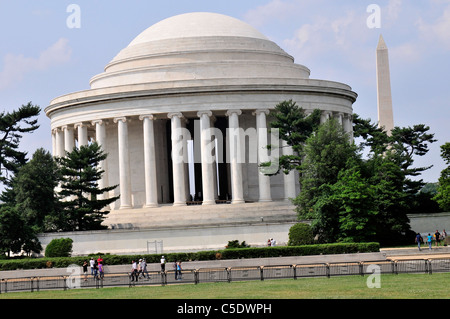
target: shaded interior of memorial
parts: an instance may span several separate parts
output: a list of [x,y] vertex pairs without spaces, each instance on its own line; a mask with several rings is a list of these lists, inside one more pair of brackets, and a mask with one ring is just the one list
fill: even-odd
[[[222,204],[231,203],[232,198],[231,193],[230,164],[226,162],[227,154],[227,136],[228,118],[225,116],[216,116],[214,119],[214,128],[220,131],[221,135],[217,136],[213,135],[211,142],[215,145],[211,154],[216,160],[211,164],[215,166],[214,172],[215,182],[215,198],[217,204]],[[185,166],[187,180],[186,182],[188,195],[187,196],[187,205],[201,205],[203,200],[202,183],[202,172],[200,136],[200,121],[196,118],[186,118],[185,128],[189,131],[190,136],[186,143],[188,161]],[[172,155],[172,147],[171,143],[167,143],[167,158],[170,160],[166,163],[168,172],[168,187],[169,193],[165,197],[163,193],[157,196],[163,200],[160,204],[168,204],[174,202],[173,184]],[[166,140],[170,140],[172,135],[170,121],[166,121]],[[164,187],[162,185],[158,188],[163,192]]]

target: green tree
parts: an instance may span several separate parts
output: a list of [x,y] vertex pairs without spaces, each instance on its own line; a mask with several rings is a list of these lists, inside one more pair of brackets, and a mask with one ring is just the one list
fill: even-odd
[[441,156],[444,160],[447,165],[447,167],[441,171],[441,174],[439,179],[439,183],[436,196],[434,198],[437,202],[442,210],[446,211],[450,211],[450,142],[441,145]]
[[10,256],[10,253],[19,253],[23,250],[28,253],[32,251],[39,252],[42,248],[35,234],[30,227],[29,228],[15,207],[7,206],[5,205],[0,208],[0,251]]
[[274,120],[270,123],[270,127],[279,130],[279,135],[282,140],[286,141],[287,145],[292,147],[294,154],[292,155],[281,155],[279,159],[279,165],[278,167],[286,173],[294,169],[298,169],[302,161],[302,157],[303,145],[312,133],[317,130],[320,124],[320,110],[315,110],[308,117],[303,108],[299,107],[296,103],[291,100],[277,104],[271,115],[273,116]]
[[302,218],[310,218],[310,212],[316,198],[320,192],[319,187],[324,184],[333,184],[337,182],[338,174],[341,170],[346,168],[350,158],[358,159],[357,149],[354,145],[350,143],[348,134],[343,129],[341,125],[334,119],[330,119],[319,127],[318,131],[307,139],[302,153],[303,159],[299,168],[300,176],[300,180],[302,192],[294,201],[298,206],[298,210]]
[[119,196],[106,199],[98,199],[99,195],[109,191],[115,189],[118,185],[99,189],[98,182],[101,178],[104,171],[99,168],[99,163],[106,159],[107,155],[102,150],[100,146],[96,143],[78,148],[74,148],[72,152],[66,153],[65,157],[58,158],[60,168],[61,182],[59,195],[61,199],[62,210],[60,216],[55,216],[53,221],[58,228],[63,231],[89,230],[102,229],[101,224],[105,216],[109,211],[103,209],[108,205],[117,200]]
[[15,174],[21,166],[26,163],[26,157],[27,153],[19,150],[19,144],[24,132],[25,133],[30,133],[36,130],[39,126],[36,118],[39,114],[41,110],[38,106],[32,105],[30,101],[27,105],[22,105],[19,109],[12,112],[4,112],[0,113],[0,182],[4,183],[8,185],[9,177],[9,173]]
[[37,232],[41,232],[51,230],[46,228],[46,219],[55,214],[58,209],[58,201],[55,190],[58,184],[58,169],[57,164],[52,155],[44,149],[41,148],[35,151],[31,160],[22,167],[21,167],[13,180],[12,184],[15,196],[15,202],[19,211],[28,226],[33,228]]

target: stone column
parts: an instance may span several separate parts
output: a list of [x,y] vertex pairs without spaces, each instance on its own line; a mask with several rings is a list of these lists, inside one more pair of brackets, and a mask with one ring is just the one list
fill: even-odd
[[[296,196],[296,186],[295,173],[294,171],[290,171],[288,175],[283,173],[284,181],[284,200],[288,201],[291,198],[295,198]],[[293,151],[292,147],[288,145],[286,141],[282,140],[283,154],[284,155],[293,155]]]
[[354,137],[353,132],[353,118],[352,114],[346,114],[344,118],[344,130],[348,133],[350,141],[353,142]]
[[88,140],[87,125],[83,123],[76,123],[74,127],[78,130],[78,147],[85,146],[89,145],[88,144]]
[[185,164],[184,166],[185,151],[183,145],[183,132],[181,124],[181,120],[183,117],[182,113],[169,113],[167,118],[171,119],[171,128],[172,154],[173,176],[174,206],[182,206],[186,205],[185,175]]
[[343,127],[344,123],[343,120],[344,120],[343,118],[344,114],[340,112],[338,112],[335,117],[338,123]]
[[229,127],[228,131],[229,145],[229,155],[231,175],[232,203],[235,204],[244,203],[243,188],[242,170],[242,166],[243,158],[244,154],[241,152],[242,148],[240,132],[239,117],[243,112],[240,110],[229,110],[226,114],[229,118]]
[[156,161],[155,148],[154,127],[154,123],[155,117],[152,115],[143,115],[139,117],[143,122],[143,132],[144,152],[145,182],[146,202],[145,207],[158,207],[157,190],[157,174]]
[[214,159],[212,155],[212,151],[215,147],[214,141],[212,141],[211,136],[211,131],[210,118],[212,115],[212,111],[202,111],[197,113],[197,115],[200,119],[201,143],[201,157],[202,177],[202,181],[203,205],[215,205],[215,172],[213,164],[214,163]]
[[[256,126],[258,146],[258,165],[265,162],[269,161],[269,156],[267,156],[268,152],[267,147],[268,143],[267,130],[266,116],[269,114],[269,110],[265,109],[261,110],[257,110],[253,113],[256,115]],[[258,167],[259,172],[258,176],[259,184],[259,202],[266,202],[271,201],[271,192],[270,177],[262,173]]]
[[72,152],[75,146],[74,133],[74,129],[71,127],[67,125],[66,125],[62,127],[63,133],[64,131],[64,141],[65,147],[64,145],[65,151],[66,152]]
[[129,160],[128,137],[128,130],[127,121],[126,117],[120,117],[118,118],[114,118],[114,123],[118,123],[118,144],[119,166],[120,188],[120,209],[127,209],[132,208],[131,191],[131,181]]
[[[102,120],[96,120],[91,122],[92,125],[95,126],[96,140],[97,143],[106,154],[105,148],[106,142],[106,121]],[[106,160],[99,162],[99,166],[98,168],[104,171],[105,171],[102,175],[101,179],[99,180],[98,185],[100,189],[107,187],[108,182],[106,181],[108,180],[107,175]],[[103,199],[108,198],[108,194],[104,193],[99,195],[99,199]]]
[[322,124],[326,122],[331,116],[331,113],[328,111],[322,111],[321,116],[321,118],[320,123]]
[[63,157],[65,154],[64,148],[65,150],[64,141],[64,133],[62,129],[60,128],[56,128],[55,130],[56,152],[56,156],[61,157]]
[[54,158],[56,155],[56,130],[54,129],[51,130],[52,146],[52,152]]

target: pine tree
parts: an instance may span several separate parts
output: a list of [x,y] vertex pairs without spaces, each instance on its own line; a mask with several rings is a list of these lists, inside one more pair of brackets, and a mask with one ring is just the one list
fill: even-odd
[[118,185],[99,189],[98,182],[101,178],[104,171],[99,168],[99,163],[106,159],[107,155],[102,150],[100,146],[96,143],[78,148],[74,148],[72,152],[67,153],[65,157],[58,158],[62,182],[61,182],[59,195],[61,199],[62,211],[61,215],[55,219],[55,224],[57,224],[62,231],[70,231],[93,230],[105,228],[100,225],[109,211],[103,209],[118,199],[119,196],[106,199],[98,199],[99,195],[115,189]]
[[0,182],[4,183],[8,185],[9,181],[8,177],[8,173],[12,173],[13,176],[22,165],[26,164],[26,157],[27,153],[19,150],[18,151],[19,143],[22,137],[22,133],[30,133],[36,130],[39,126],[35,117],[38,116],[41,110],[38,106],[32,105],[30,101],[27,105],[22,105],[19,109],[12,112],[4,112],[0,113]]
[[19,169],[11,184],[14,195],[15,204],[23,217],[27,224],[38,232],[48,231],[52,229],[46,229],[44,221],[54,215],[58,208],[58,203],[55,190],[58,184],[58,171],[57,164],[50,152],[41,148],[35,151],[31,160]]

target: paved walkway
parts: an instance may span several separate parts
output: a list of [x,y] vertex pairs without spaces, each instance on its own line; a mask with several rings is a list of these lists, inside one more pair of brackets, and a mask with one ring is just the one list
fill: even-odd
[[[306,256],[284,257],[262,258],[225,260],[183,262],[182,266],[184,270],[207,268],[264,266],[277,265],[312,264],[317,263],[331,263],[390,260],[450,258],[450,247],[433,247],[431,253],[427,248],[420,251],[416,248],[382,249],[378,252],[372,253],[341,254],[331,255],[322,255]],[[52,268],[50,269],[36,269],[28,270],[0,271],[0,279],[28,277],[61,276],[70,275],[66,268]],[[126,273],[130,272],[131,266],[131,260],[129,265],[123,265],[105,266],[105,273]],[[158,263],[148,264],[148,271],[160,271],[160,266]],[[170,263],[166,266],[166,270],[172,270],[172,266]]]

